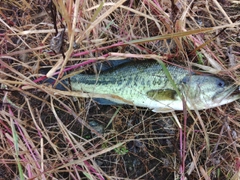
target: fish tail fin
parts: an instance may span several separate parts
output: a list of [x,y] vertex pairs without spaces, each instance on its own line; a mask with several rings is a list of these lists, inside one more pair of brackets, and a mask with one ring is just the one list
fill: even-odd
[[[41,81],[42,84],[45,83],[49,84],[53,86],[56,85],[55,86],[54,88],[59,90],[66,91],[67,91],[67,87],[69,87],[69,84],[68,79],[63,80],[59,80],[57,84],[55,85],[56,82],[58,76],[56,74],[55,76],[48,78],[45,79]],[[46,68],[44,69],[40,69],[40,74],[46,75],[49,70],[50,69],[46,69]]]

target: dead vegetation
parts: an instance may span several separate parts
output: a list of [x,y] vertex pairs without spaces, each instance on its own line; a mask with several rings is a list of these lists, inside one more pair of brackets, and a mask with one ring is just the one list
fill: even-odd
[[[204,111],[194,112],[176,112],[183,128],[179,130],[170,114],[157,114],[145,109],[131,107],[101,106],[95,103],[88,94],[65,91],[58,91],[37,81],[44,77],[39,70],[43,67],[49,67],[47,77],[51,77],[56,71],[60,70],[58,78],[62,78],[63,74],[66,70],[78,71],[93,70],[95,61],[106,61],[116,59],[134,58],[139,60],[148,59],[160,59],[166,63],[184,66],[188,68],[199,67],[207,72],[219,75],[239,85],[240,37],[239,31],[240,5],[238,1],[228,0],[196,1],[136,0],[102,1],[92,0],[88,1],[72,0],[67,1],[57,0],[35,1],[10,1],[2,0],[0,10],[0,82],[1,86],[0,137],[0,179],[58,179],[213,179],[227,179],[236,180],[240,178],[240,167],[239,144],[240,124],[239,101],[224,106]],[[54,48],[55,53],[50,49],[51,39],[65,29],[64,35],[55,42],[61,47]]]

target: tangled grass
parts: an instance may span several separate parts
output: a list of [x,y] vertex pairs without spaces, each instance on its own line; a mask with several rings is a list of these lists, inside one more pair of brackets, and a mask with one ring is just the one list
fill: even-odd
[[[92,98],[99,95],[81,92],[61,91],[40,82],[45,78],[51,77],[59,70],[57,79],[66,78],[64,72],[71,70],[71,75],[84,71],[94,71],[96,62],[105,62],[130,58],[139,60],[150,59],[162,60],[166,63],[189,68],[200,68],[206,72],[218,75],[239,85],[240,37],[239,31],[240,5],[238,1],[228,0],[197,1],[135,0],[104,1],[92,0],[87,1],[79,0],[8,1],[2,0],[0,10],[0,82],[1,86],[0,137],[0,179],[78,179],[221,179],[237,180],[240,176],[240,160],[239,151],[240,117],[238,101],[227,105],[208,110],[196,112],[177,112],[177,116],[183,128],[179,129],[174,122],[171,114],[157,114],[145,109],[128,106],[121,107],[115,106],[100,106]],[[61,44],[55,53],[51,50],[51,39],[63,31],[63,37],[56,42]],[[50,69],[45,76],[39,70],[44,67]]]

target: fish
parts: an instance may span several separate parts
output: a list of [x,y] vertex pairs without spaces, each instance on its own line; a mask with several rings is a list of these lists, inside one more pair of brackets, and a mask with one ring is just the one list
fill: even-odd
[[[129,104],[138,107],[142,107],[150,109],[154,112],[167,113],[167,112],[180,111],[184,110],[183,99],[186,103],[186,106],[191,110],[202,110],[217,107],[238,100],[240,97],[239,93],[234,93],[239,87],[233,83],[229,83],[220,78],[215,76],[195,73],[189,71],[189,70],[175,66],[167,65],[166,67],[171,76],[174,81],[174,85],[169,79],[169,78],[164,71],[162,66],[155,60],[145,60],[143,61],[133,61],[127,62],[101,72],[98,75],[94,74],[78,74],[70,77],[71,87],[72,91],[78,91],[106,95],[111,95],[109,98],[103,97],[107,100],[105,105],[118,104]],[[62,83],[67,84],[66,80]]]

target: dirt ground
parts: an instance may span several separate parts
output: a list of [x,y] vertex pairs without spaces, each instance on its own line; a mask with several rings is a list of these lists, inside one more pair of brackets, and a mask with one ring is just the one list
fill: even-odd
[[239,85],[240,39],[240,1],[226,0],[193,1],[140,0],[98,1],[68,0],[70,1],[55,0],[31,1],[27,0],[13,1],[1,0],[0,5],[0,121],[0,179],[103,179],[118,180],[122,179],[167,180],[188,179],[235,180],[240,179],[240,137],[240,110],[239,100],[223,106],[201,111],[177,111],[176,116],[180,123],[182,128],[176,123],[176,118],[170,113],[155,113],[148,109],[136,107],[129,105],[101,105],[93,98],[97,95],[60,89],[43,82],[47,77],[52,77],[56,71],[61,71],[55,78],[59,79],[80,73],[96,73],[101,63],[110,68],[114,60],[130,59],[134,61],[153,59],[162,61],[169,64],[196,70],[222,78],[231,83]]

